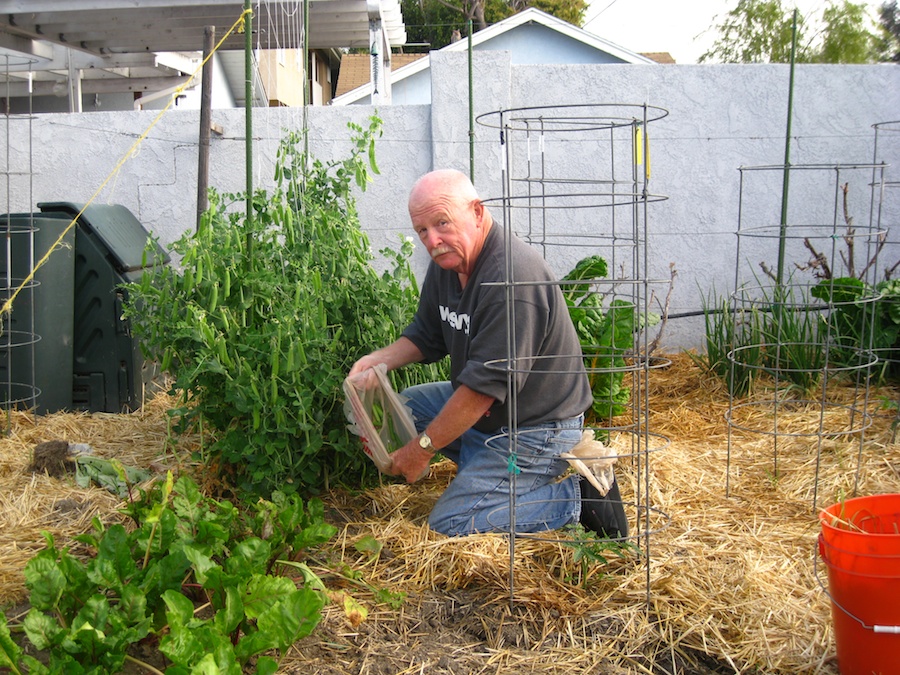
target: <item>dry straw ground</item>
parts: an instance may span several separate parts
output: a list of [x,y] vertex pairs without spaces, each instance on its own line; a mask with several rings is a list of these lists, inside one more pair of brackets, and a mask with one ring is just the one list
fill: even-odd
[[[650,372],[650,428],[670,442],[649,456],[649,501],[657,510],[650,519],[651,534],[637,542],[648,555],[629,555],[583,571],[559,533],[515,540],[514,556],[504,535],[485,535],[453,539],[430,532],[425,522],[429,508],[454,472],[448,463],[435,465],[429,477],[413,486],[390,482],[366,492],[335,491],[325,496],[329,519],[340,529],[331,549],[318,552],[312,561],[337,598],[348,591],[370,612],[363,622],[351,621],[336,601],[327,605],[319,629],[286,654],[281,673],[432,673],[595,673],[836,673],[830,603],[815,574],[826,584],[825,568],[813,555],[820,524],[813,506],[814,489],[820,508],[852,495],[857,472],[858,435],[816,434],[820,420],[816,406],[781,416],[776,477],[772,437],[754,432],[733,434],[729,492],[726,497],[728,396],[719,382],[703,374],[686,355],[677,355],[669,368]],[[42,547],[41,529],[52,532],[60,544],[88,528],[91,517],[117,520],[118,499],[100,488],[80,489],[69,479],[33,474],[27,470],[35,444],[52,439],[89,443],[97,453],[136,466],[192,470],[188,457],[200,438],[170,439],[165,420],[166,397],[159,397],[134,414],[56,414],[38,418],[14,413],[7,436],[0,438],[0,605],[15,624],[27,599],[22,572],[25,562]],[[900,450],[891,435],[896,413],[880,409],[881,396],[897,401],[897,390],[871,391],[867,401],[853,403],[854,391],[829,393],[872,413],[872,424],[865,432],[858,488],[860,495],[900,491]],[[407,594],[399,609],[377,602],[375,594],[334,574],[345,563],[373,587]],[[625,500],[633,500],[637,477],[634,463],[624,460],[617,469]],[[752,429],[768,429],[770,409],[764,405],[749,407],[755,418],[741,421]],[[360,553],[354,544],[370,536],[383,544],[380,554]],[[814,478],[817,458],[821,460],[818,484]],[[633,524],[639,512],[630,506]]]

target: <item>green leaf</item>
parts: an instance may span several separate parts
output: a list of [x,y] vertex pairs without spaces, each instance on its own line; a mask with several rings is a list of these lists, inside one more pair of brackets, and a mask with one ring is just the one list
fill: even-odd
[[137,567],[131,551],[128,536],[122,524],[114,524],[105,533],[99,544],[97,555],[88,571],[88,578],[95,584],[107,587],[121,593],[125,584],[137,573]]
[[247,582],[247,589],[243,600],[245,613],[250,618],[256,619],[270,607],[286,595],[294,592],[296,588],[293,582],[287,578],[255,574]]
[[[575,266],[567,275],[563,277],[562,281],[584,281],[607,278],[608,272],[608,266],[604,258],[595,255],[584,258],[578,262]],[[586,283],[579,284],[563,284],[563,294],[568,304],[573,306],[588,297],[591,292],[590,284]]]
[[12,673],[18,675],[22,672],[18,667],[24,652],[20,646],[12,640],[5,614],[0,613],[0,668],[9,668]]
[[67,588],[67,581],[56,559],[56,550],[48,550],[38,554],[27,563],[24,572],[27,586],[31,592],[30,601],[33,607],[40,610],[54,610]]
[[218,571],[222,569],[212,558],[199,548],[191,545],[187,545],[182,548],[185,555],[192,565],[197,582],[205,586],[213,571]]
[[225,570],[230,574],[248,577],[253,574],[264,574],[267,570],[271,554],[271,547],[269,543],[256,537],[252,537],[242,541],[233,548],[231,555],[225,563]]
[[216,612],[214,619],[217,629],[224,634],[229,634],[236,630],[244,618],[243,603],[240,591],[236,586],[228,586],[224,589],[225,595],[225,606]]
[[126,623],[130,625],[134,625],[139,624],[147,618],[147,600],[146,596],[142,590],[131,585],[123,587],[121,597],[118,604],[117,609]]
[[367,535],[354,544],[354,548],[361,553],[366,553],[371,557],[376,557],[381,552],[383,545],[380,541],[370,535]]
[[263,655],[257,659],[256,669],[257,675],[275,675],[278,670],[278,662],[271,657]]
[[284,650],[298,640],[310,634],[320,620],[322,607],[324,603],[321,595],[308,589],[299,589],[282,596],[279,601],[271,604],[260,614],[257,620],[258,631],[248,635],[240,640],[235,650],[239,660],[245,661],[254,655],[270,649]]
[[66,636],[66,632],[54,619],[32,606],[22,623],[26,634],[31,643],[39,650],[44,650],[61,643]]
[[169,625],[186,625],[193,619],[194,608],[193,603],[186,597],[179,592],[172,590],[168,590],[161,595],[167,609],[166,614]]

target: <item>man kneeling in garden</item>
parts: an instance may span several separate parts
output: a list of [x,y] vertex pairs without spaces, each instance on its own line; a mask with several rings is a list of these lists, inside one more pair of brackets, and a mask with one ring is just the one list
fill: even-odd
[[592,393],[584,367],[580,344],[561,292],[545,262],[535,249],[497,226],[468,178],[456,170],[439,170],[426,174],[412,186],[408,206],[413,228],[431,256],[416,315],[398,340],[359,359],[349,372],[352,378],[383,362],[389,371],[414,362],[435,362],[450,354],[451,381],[414,386],[404,391],[420,435],[393,453],[391,472],[413,482],[423,476],[437,451],[458,464],[457,474],[433,508],[428,521],[433,530],[449,535],[510,530],[509,498],[510,478],[507,384],[507,306],[505,281],[508,254],[516,283],[514,287],[516,415],[515,530],[522,533],[558,528],[577,522],[602,536],[627,537],[628,525],[615,479],[605,496],[577,473],[560,480],[569,463],[559,456],[571,450],[582,438],[583,414],[592,404]]

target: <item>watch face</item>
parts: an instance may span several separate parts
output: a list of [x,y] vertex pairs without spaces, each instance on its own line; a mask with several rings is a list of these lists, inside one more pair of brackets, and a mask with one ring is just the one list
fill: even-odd
[[421,448],[425,449],[429,448],[432,444],[430,439],[427,435],[423,434],[419,436],[419,443]]

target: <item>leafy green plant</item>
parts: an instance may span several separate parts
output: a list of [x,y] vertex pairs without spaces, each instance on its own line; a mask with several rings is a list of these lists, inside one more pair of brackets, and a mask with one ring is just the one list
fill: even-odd
[[307,584],[298,588],[293,580],[268,573],[281,557],[291,559],[304,554],[306,547],[322,544],[332,537],[336,529],[322,521],[322,504],[313,499],[306,505],[295,495],[276,494],[273,501],[258,501],[247,514],[229,502],[203,498],[195,482],[184,476],[173,482],[172,475],[129,504],[127,512],[137,524],[130,533],[121,523],[105,526],[95,518],[92,532],[75,537],[94,553],[86,561],[73,555],[68,548],[58,549],[51,535],[45,533],[47,547],[28,562],[24,572],[32,606],[22,625],[30,644],[49,655],[46,666],[23,654],[11,641],[6,623],[0,631],[0,664],[17,672],[20,663],[32,673],[118,673],[128,658],[128,647],[139,640],[154,639],[173,665],[166,671],[174,675],[196,672],[241,673],[254,659],[257,673],[275,673],[279,664],[270,651],[283,651],[316,627],[325,598]]
[[[376,171],[374,147],[381,121],[373,117],[367,130],[351,123],[352,149],[348,158],[326,164],[306,154],[301,134],[289,133],[278,151],[273,194],[258,190],[252,198],[252,218],[247,218],[244,194],[221,195],[211,190],[210,205],[196,233],[186,234],[173,245],[182,269],[155,267],[129,288],[128,314],[147,354],[174,376],[173,390],[182,395],[178,430],[200,419],[215,432],[205,460],[228,482],[265,496],[276,490],[320,490],[333,481],[356,485],[377,479],[377,472],[346,428],[341,385],[353,361],[376,347],[393,341],[413,316],[419,289],[408,262],[414,242],[406,237],[396,250],[382,249],[389,268],[380,274],[373,268],[368,238],[361,229],[352,190],[364,189]],[[413,384],[434,370],[415,366],[393,375],[397,387]]]
[[780,382],[784,382],[802,392],[809,392],[820,383],[824,364],[824,347],[818,332],[817,309],[811,306],[808,298],[796,297],[798,290],[790,286],[776,288],[773,297],[765,299],[766,311],[761,317],[759,334],[763,344],[762,363],[766,371]]
[[878,356],[882,365],[876,374],[876,380],[897,376],[900,371],[900,280],[885,280],[872,286],[852,276],[822,280],[810,291],[813,296],[828,303],[831,309],[828,315],[822,318],[822,331],[830,336],[833,360],[839,365],[851,366],[860,363],[860,351],[870,350]]
[[645,323],[649,325],[659,320],[656,316],[638,317],[634,304],[620,299],[613,300],[604,308],[602,297],[591,288],[591,281],[604,278],[609,274],[606,260],[599,256],[589,256],[579,261],[576,265],[562,280],[564,297],[581,343],[589,379],[594,397],[591,411],[598,420],[606,420],[625,413],[631,396],[631,388],[624,384],[627,367],[626,357],[634,354],[635,331]]
[[706,350],[704,354],[697,355],[691,354],[692,360],[706,370],[726,382],[730,393],[735,396],[742,396],[749,391],[757,370],[756,366],[760,361],[760,339],[758,333],[758,312],[753,311],[736,313],[732,311],[728,298],[718,296],[714,290],[708,295],[703,297],[703,310],[705,330]]
[[775,289],[773,296],[756,298],[743,309],[736,308],[725,298],[718,298],[714,291],[704,299],[706,354],[693,360],[726,382],[732,396],[745,396],[761,375],[767,375],[781,385],[807,392],[812,390],[820,381],[824,360],[823,345],[818,331],[817,308],[805,300],[795,297],[796,290],[789,286]]
[[561,540],[563,545],[573,549],[573,562],[577,565],[578,571],[577,575],[570,575],[567,581],[577,581],[583,588],[587,588],[591,577],[591,567],[608,563],[607,555],[612,554],[624,559],[628,553],[640,554],[640,550],[635,544],[629,541],[621,541],[606,539],[598,539],[596,534],[587,530],[579,523],[568,525],[564,529],[570,538]]

